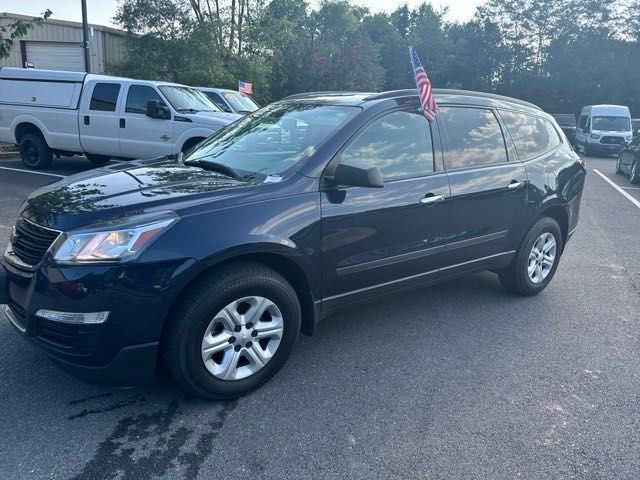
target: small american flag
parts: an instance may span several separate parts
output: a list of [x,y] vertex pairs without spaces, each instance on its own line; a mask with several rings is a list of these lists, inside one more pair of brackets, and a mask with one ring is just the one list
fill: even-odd
[[250,94],[254,93],[252,91],[252,83],[244,82],[242,81],[238,81],[238,91],[241,93]]
[[409,45],[409,50],[410,58],[415,77],[416,84],[422,108],[423,114],[429,122],[433,122],[436,119],[437,105],[433,95],[431,83],[428,78],[426,72],[419,59],[413,47]]

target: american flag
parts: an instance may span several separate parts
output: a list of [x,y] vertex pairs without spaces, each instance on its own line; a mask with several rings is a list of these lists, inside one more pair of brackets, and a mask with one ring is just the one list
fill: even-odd
[[429,122],[432,122],[436,119],[437,105],[433,95],[431,83],[428,78],[426,72],[419,59],[413,47],[409,46],[410,59],[415,76],[416,85],[418,90],[420,100],[423,114]]
[[238,81],[238,90],[240,93],[251,94],[252,94],[252,83],[242,82],[244,81]]

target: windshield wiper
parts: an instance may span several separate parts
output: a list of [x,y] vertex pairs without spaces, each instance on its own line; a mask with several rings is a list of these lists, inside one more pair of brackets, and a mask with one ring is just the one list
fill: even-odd
[[240,181],[246,181],[244,177],[239,174],[232,168],[224,164],[208,160],[200,159],[193,160],[184,161],[184,165],[191,165],[200,167],[204,169],[215,171],[223,174],[224,175]]
[[200,110],[192,108],[181,108],[175,110],[181,113],[197,113],[203,110]]

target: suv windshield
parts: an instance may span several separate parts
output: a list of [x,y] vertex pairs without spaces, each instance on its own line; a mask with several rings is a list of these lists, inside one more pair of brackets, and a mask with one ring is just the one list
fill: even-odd
[[242,113],[250,113],[255,111],[259,109],[259,106],[254,102],[252,98],[245,94],[238,92],[227,91],[222,94],[226,100],[231,106],[235,112]]
[[567,126],[571,127],[576,126],[576,119],[573,115],[569,114],[557,114],[552,116],[557,120],[557,123],[561,126]]
[[608,131],[630,131],[630,122],[629,118],[624,117],[612,116],[594,116],[593,119],[592,128],[593,130]]
[[301,161],[310,157],[326,139],[360,111],[360,107],[356,107],[295,103],[283,103],[271,105],[224,128],[199,145],[185,160],[189,162],[214,162],[231,168],[240,175],[247,177],[254,176],[280,175]]
[[201,92],[192,88],[187,87],[171,86],[166,85],[158,87],[165,96],[169,102],[177,112],[221,111],[215,104],[214,104]]

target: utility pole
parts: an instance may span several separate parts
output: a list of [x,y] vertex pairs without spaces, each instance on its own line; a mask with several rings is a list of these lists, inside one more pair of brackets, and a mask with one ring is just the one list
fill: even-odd
[[90,73],[89,47],[88,32],[87,13],[86,0],[81,0],[82,12],[83,36],[83,40],[82,45],[84,54],[85,72]]

